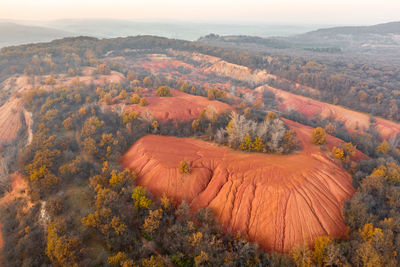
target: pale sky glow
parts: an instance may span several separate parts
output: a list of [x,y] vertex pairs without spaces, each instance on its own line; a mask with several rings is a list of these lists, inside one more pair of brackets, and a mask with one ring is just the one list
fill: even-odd
[[200,1],[186,0],[99,0],[0,0],[0,19],[49,20],[67,18],[103,18],[144,20],[180,20],[220,22],[236,22],[295,23],[344,24],[372,24],[400,20],[400,0],[204,0]]

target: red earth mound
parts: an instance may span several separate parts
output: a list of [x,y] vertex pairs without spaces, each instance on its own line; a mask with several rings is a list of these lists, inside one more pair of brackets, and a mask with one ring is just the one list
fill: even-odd
[[164,97],[152,96],[146,97],[148,105],[143,107],[139,105],[132,105],[126,106],[126,109],[141,112],[149,111],[153,117],[161,121],[174,120],[179,120],[179,121],[191,119],[199,117],[201,112],[209,106],[214,106],[217,113],[222,113],[232,108],[229,105],[219,101],[211,100],[205,97],[192,95],[175,90],[171,90],[172,97]]
[[[274,93],[276,97],[280,100],[280,104],[279,109],[283,110],[292,109],[309,118],[313,118],[319,116],[324,119],[330,118],[330,117],[337,121],[343,122],[346,128],[350,132],[362,132],[370,128],[370,116],[367,114],[355,111],[339,106],[322,102],[306,97],[297,95],[281,90],[268,86],[261,86],[255,90],[261,92],[264,90],[268,90]],[[396,137],[400,132],[400,124],[377,117],[376,119],[375,128],[383,138],[389,140]]]
[[[194,209],[209,207],[227,231],[240,232],[246,234],[251,241],[256,241],[264,249],[287,253],[295,245],[304,243],[312,244],[316,237],[323,235],[337,237],[346,236],[346,228],[342,217],[343,202],[351,197],[354,191],[351,176],[341,167],[335,164],[329,157],[310,141],[311,128],[289,121],[285,121],[297,132],[297,137],[303,148],[300,152],[289,155],[273,155],[237,152],[224,147],[194,139],[154,136],[147,136],[139,140],[122,158],[122,165],[138,173],[138,184],[145,186],[153,195],[159,197],[164,193],[178,201],[186,200]],[[192,173],[184,175],[177,169],[182,160],[190,161],[192,168]],[[328,136],[328,146],[336,145],[341,140]]]

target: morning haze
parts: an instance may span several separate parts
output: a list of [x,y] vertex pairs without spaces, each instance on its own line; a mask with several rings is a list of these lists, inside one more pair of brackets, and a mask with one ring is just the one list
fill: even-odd
[[400,7],[400,2],[396,0],[368,1],[356,0],[351,1],[339,0],[334,1],[330,0],[326,1],[309,0],[301,1],[291,0],[269,1],[248,0],[194,1],[175,0],[167,1],[157,0],[139,1],[117,0],[113,1],[99,0],[80,1],[76,0],[63,0],[59,1],[41,0],[34,1],[26,0],[3,0],[1,5],[0,18],[11,19],[40,20],[49,20],[69,18],[101,18],[124,19],[169,20],[178,20],[207,22],[244,23],[254,22],[290,24],[373,24],[397,20]]

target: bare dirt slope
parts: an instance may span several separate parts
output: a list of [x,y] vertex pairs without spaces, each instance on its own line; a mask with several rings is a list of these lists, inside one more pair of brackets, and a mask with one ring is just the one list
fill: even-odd
[[77,78],[81,84],[87,84],[85,85],[93,84],[96,86],[102,86],[108,83],[120,83],[126,81],[126,80],[123,74],[115,71],[111,71],[110,75],[92,75],[96,68],[90,67],[83,67],[80,76],[68,76],[64,74],[59,74],[53,77],[55,79],[53,84],[45,84],[46,80],[51,76],[49,75],[39,75],[32,77],[25,75],[16,75],[9,78],[2,83],[2,90],[10,90],[17,91],[21,93],[25,92],[34,88],[41,88],[46,90],[50,90],[61,87],[65,86],[69,86],[77,82]]
[[[280,104],[279,108],[282,110],[292,109],[309,118],[313,118],[319,116],[324,119],[332,117],[334,120],[343,122],[346,128],[350,132],[363,132],[370,128],[370,116],[367,114],[348,109],[343,107],[318,101],[307,97],[301,96],[268,86],[261,86],[255,90],[261,92],[264,90],[268,90],[274,93],[276,97],[280,100]],[[389,140],[396,137],[397,134],[400,134],[400,124],[381,118],[377,117],[374,126],[375,128],[383,138]]]
[[204,73],[211,74],[209,73],[219,76],[250,83],[251,84],[264,84],[272,80],[283,82],[287,84],[291,84],[298,92],[305,92],[310,93],[314,95],[319,95],[320,92],[314,88],[289,81],[289,80],[279,77],[273,74],[269,73],[265,70],[259,69],[252,69],[248,67],[228,62],[220,58],[199,53],[195,52],[171,51],[173,53],[177,56],[182,56],[186,58],[191,61],[195,61],[200,64],[200,68]]
[[[206,207],[211,208],[226,230],[243,233],[256,242],[264,249],[287,252],[295,245],[303,243],[311,244],[317,236],[326,235],[337,237],[346,236],[346,230],[342,216],[343,202],[353,194],[352,178],[345,170],[337,165],[323,152],[316,146],[312,145],[310,141],[311,128],[290,121],[286,121],[296,132],[303,150],[291,155],[273,155],[238,152],[195,139],[154,136],[148,136],[139,140],[122,158],[122,164],[138,173],[138,183],[146,187],[156,196],[160,196],[164,193],[178,201],[186,200],[194,209]],[[192,170],[190,174],[182,175],[178,170],[179,163],[184,159],[191,162]],[[341,141],[330,136],[327,144],[331,146]]]
[[21,99],[13,97],[0,107],[0,144],[4,142],[4,143],[8,143],[13,140],[17,137],[18,130],[21,128],[22,124],[21,117],[23,110],[23,105]]
[[217,113],[222,113],[232,109],[229,105],[219,101],[209,99],[205,97],[192,95],[175,90],[171,90],[172,96],[170,97],[159,97],[154,95],[146,97],[148,105],[143,107],[137,104],[126,106],[127,109],[139,112],[139,113],[149,111],[153,117],[161,121],[174,120],[179,120],[179,121],[191,119],[199,117],[201,112],[209,106],[214,106]]

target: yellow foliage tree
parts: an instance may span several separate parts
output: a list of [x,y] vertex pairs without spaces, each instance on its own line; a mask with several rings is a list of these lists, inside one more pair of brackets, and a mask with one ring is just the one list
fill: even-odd
[[383,238],[383,236],[382,229],[378,228],[375,228],[372,223],[367,223],[369,224],[365,224],[362,229],[359,229],[359,232],[364,241],[372,242],[374,239]]
[[147,106],[148,105],[147,100],[147,99],[143,97],[144,98],[141,98],[139,103],[141,107],[142,106]]
[[162,207],[166,210],[168,210],[169,209],[171,204],[169,199],[165,193],[164,192],[160,200],[161,204]]
[[[247,151],[251,150],[252,144],[252,139],[249,133],[246,133],[246,134],[241,144],[240,149],[243,150]],[[229,124],[228,125],[229,127]]]
[[325,130],[321,127],[318,127],[313,130],[311,135],[312,143],[318,145],[322,145],[326,143],[326,134]]
[[152,204],[152,200],[147,197],[146,195],[146,191],[143,187],[139,186],[135,187],[135,188],[131,197],[135,202],[134,204],[137,209],[141,208],[148,209]]
[[253,151],[260,152],[264,151],[265,144],[264,143],[263,139],[257,136],[258,137],[255,137],[253,142],[251,146],[251,150]]
[[131,123],[139,117],[139,113],[138,112],[126,110],[122,115],[123,123],[126,124]]
[[389,152],[390,148],[390,147],[389,143],[385,140],[376,148],[376,152],[378,153],[387,154]]
[[295,263],[297,267],[308,267],[312,266],[312,259],[313,255],[311,251],[304,245],[300,245],[295,247],[291,250],[290,255]]
[[189,91],[189,87],[187,83],[185,82],[183,83],[182,84],[180,88],[180,90],[184,92],[188,92]]
[[145,267],[162,267],[166,266],[163,259],[159,256],[156,257],[152,256],[149,258],[145,258],[141,260],[142,262],[142,266]]
[[111,221],[111,226],[114,230],[117,235],[120,235],[127,231],[128,227],[127,229],[126,223],[125,225],[121,220],[120,217],[116,216],[114,216]]
[[334,146],[332,150],[332,153],[335,158],[341,160],[344,158],[344,151],[342,149],[335,146]]
[[317,238],[316,238],[314,246],[313,256],[314,262],[318,264],[319,266],[323,266],[324,260],[326,256],[326,250],[331,242],[331,241],[330,237],[326,236],[322,236]]
[[78,256],[76,252],[79,245],[79,240],[76,238],[68,238],[63,235],[60,235],[58,232],[54,222],[51,222],[48,226],[47,245],[45,253],[54,264],[58,266],[64,266],[68,265],[77,266]]
[[142,227],[143,231],[144,231],[149,234],[153,234],[155,230],[157,230],[160,224],[160,222],[162,218],[163,213],[162,209],[158,209],[153,211],[151,210],[150,209],[149,214],[147,218],[146,218]]
[[191,172],[191,166],[190,162],[189,162],[185,160],[184,160],[180,162],[179,168],[179,172],[183,174],[190,174]]
[[386,165],[380,165],[376,168],[373,170],[372,174],[374,175],[378,175],[385,178],[388,182],[392,184],[396,184],[400,182],[400,166],[399,166],[393,162],[387,162]]
[[172,95],[169,87],[167,86],[161,86],[157,89],[156,94],[157,96],[162,97],[170,97]]
[[121,99],[125,100],[128,96],[126,90],[122,90],[120,94],[119,95]]
[[200,266],[202,264],[206,263],[209,259],[208,253],[207,253],[203,251],[201,251],[199,255],[194,258],[194,261],[196,266]]
[[189,243],[193,246],[194,246],[200,242],[203,238],[203,236],[202,232],[197,232],[195,233],[194,233],[190,236],[188,238]]
[[100,221],[97,213],[93,213],[95,214],[88,214],[88,216],[84,217],[81,219],[81,223],[87,227],[98,227],[100,225]]
[[123,252],[118,252],[116,255],[108,257],[108,263],[115,266],[119,266],[120,262],[121,262],[127,259],[127,257],[125,253]]
[[130,103],[133,104],[138,104],[140,101],[140,96],[137,94],[132,94],[132,96],[130,98]]
[[265,120],[269,121],[273,120],[278,117],[276,113],[271,111],[270,113],[269,111],[265,117]]
[[159,125],[158,121],[154,120],[156,121],[153,121],[152,125],[154,132],[157,132],[159,129]]

